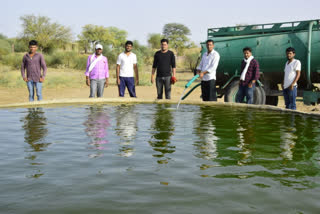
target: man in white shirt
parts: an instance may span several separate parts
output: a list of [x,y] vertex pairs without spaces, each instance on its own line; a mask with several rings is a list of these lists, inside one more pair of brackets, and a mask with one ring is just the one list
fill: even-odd
[[201,85],[202,97],[203,101],[217,101],[216,92],[216,71],[219,63],[220,57],[219,53],[218,52],[214,50],[214,41],[212,40],[207,40],[206,44],[207,48],[207,53],[203,53],[201,61],[197,68],[197,72],[199,75],[202,81],[201,80]]
[[[117,59],[117,65],[116,69],[117,75],[117,83],[119,90],[119,95],[120,97],[124,97],[125,89],[127,87],[130,97],[136,97],[135,86],[139,84],[139,80],[137,62],[137,58],[135,54],[131,52],[132,48],[133,48],[133,44],[130,40],[125,43],[125,51],[120,54]],[[135,78],[137,79],[134,79],[134,72],[135,74]]]
[[286,62],[284,72],[283,92],[286,108],[289,109],[296,110],[296,106],[297,86],[297,81],[299,80],[301,71],[301,62],[293,57],[295,57],[295,49],[291,47],[290,47],[286,49],[286,53],[288,61]]

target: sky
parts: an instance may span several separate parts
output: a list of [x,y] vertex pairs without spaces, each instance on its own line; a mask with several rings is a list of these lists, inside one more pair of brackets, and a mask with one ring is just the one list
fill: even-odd
[[22,27],[20,17],[24,15],[39,15],[48,17],[54,22],[70,27],[73,33],[75,40],[81,32],[83,26],[87,24],[101,25],[106,27],[113,26],[128,31],[128,40],[137,40],[142,44],[147,44],[147,38],[149,33],[162,33],[163,26],[168,23],[181,23],[188,27],[191,31],[189,38],[197,44],[206,40],[207,28],[218,27],[233,26],[237,24],[258,24],[307,20],[312,19],[320,19],[320,0],[310,0],[306,1],[296,0],[286,1],[280,0],[256,1],[248,0],[244,1],[236,0],[224,0],[220,1],[212,0],[163,0],[159,1],[151,0],[102,0],[98,1],[80,0],[34,0],[30,1],[24,0],[0,0],[1,11],[0,16],[0,33],[8,37],[16,37],[21,35]]

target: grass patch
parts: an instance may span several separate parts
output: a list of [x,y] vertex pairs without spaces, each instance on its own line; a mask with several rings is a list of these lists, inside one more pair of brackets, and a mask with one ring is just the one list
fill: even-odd
[[[43,86],[49,88],[83,88],[87,87],[85,83],[86,78],[84,73],[85,69],[82,70],[65,68],[48,68],[46,78]],[[11,88],[18,88],[25,87],[26,84],[23,80],[21,76],[20,70],[14,69],[8,66],[0,65],[0,87]],[[139,67],[139,86],[151,86],[151,65],[149,66]],[[184,71],[177,71],[177,76],[178,82],[174,85],[180,87],[184,87],[188,80],[190,80],[193,76],[192,72]],[[116,72],[114,67],[109,69],[110,74],[109,83],[111,85],[116,85]],[[196,84],[198,83],[193,83],[192,86]]]

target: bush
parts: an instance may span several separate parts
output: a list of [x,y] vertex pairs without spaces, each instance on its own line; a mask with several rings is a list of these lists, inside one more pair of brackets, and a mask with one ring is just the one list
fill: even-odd
[[82,70],[86,70],[87,62],[87,60],[88,56],[86,55],[77,55],[79,56],[75,57],[74,61],[74,65],[73,68],[75,69]]
[[20,69],[22,63],[22,59],[24,54],[22,53],[18,53],[20,54],[11,54],[3,55],[1,58],[1,64],[8,66],[9,66],[16,69]]
[[2,56],[10,53],[11,51],[11,47],[10,43],[6,40],[4,39],[0,39],[0,60]]

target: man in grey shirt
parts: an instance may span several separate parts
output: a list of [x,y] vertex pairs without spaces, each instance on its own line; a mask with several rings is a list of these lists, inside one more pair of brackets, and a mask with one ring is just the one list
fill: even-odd
[[[29,43],[29,52],[25,54],[22,61],[21,70],[21,74],[24,81],[27,82],[27,85],[29,93],[29,101],[34,101],[34,88],[36,88],[36,92],[38,101],[42,100],[42,84],[44,81],[46,74],[47,69],[45,61],[43,55],[37,52],[38,45],[37,41],[33,40],[32,39]],[[41,73],[41,67],[43,71],[42,75]],[[26,72],[27,75],[25,75],[25,70]]]

